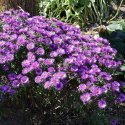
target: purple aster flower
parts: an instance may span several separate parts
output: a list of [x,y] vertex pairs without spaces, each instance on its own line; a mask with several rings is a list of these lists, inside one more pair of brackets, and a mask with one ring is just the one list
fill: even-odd
[[9,80],[11,80],[11,81],[15,79],[16,78],[16,74],[14,73],[12,73],[8,75]]
[[35,79],[35,83],[41,83],[42,79],[41,76],[36,76]]
[[84,74],[84,72],[81,77],[81,79],[85,79],[84,80],[88,78],[88,74]]
[[54,37],[54,39],[53,39],[55,44],[61,44],[63,42],[61,38],[59,37]]
[[64,85],[67,84],[67,79],[63,79],[62,82]]
[[115,100],[115,102],[116,104],[120,102],[119,100]]
[[0,46],[3,46],[7,43],[5,41],[0,41]]
[[101,87],[101,91],[104,93],[107,93],[108,91],[109,90],[105,87]]
[[49,77],[49,73],[45,71],[43,73],[42,71],[41,78],[45,79]]
[[91,79],[90,77],[91,82],[97,82],[98,81],[96,77],[92,77]]
[[14,44],[12,47],[13,50],[18,51],[19,50],[19,46]]
[[37,54],[40,55],[44,55],[45,54],[45,50],[42,48],[38,48],[37,50]]
[[10,54],[10,51],[8,49],[4,49],[3,52],[4,55],[9,54]]
[[69,54],[73,52],[75,47],[74,45],[70,45],[66,47],[66,52]]
[[86,89],[86,85],[85,84],[81,84],[80,83],[79,88],[80,91],[84,91]]
[[121,72],[122,71],[121,67],[118,67],[118,71]]
[[28,73],[28,69],[27,68],[23,68],[25,69],[22,69],[22,74],[27,74]]
[[28,52],[27,56],[30,57],[34,56],[34,53],[32,52]]
[[25,36],[24,35],[20,35],[17,39],[17,45],[21,46],[22,45],[25,43]]
[[91,98],[90,94],[88,93],[84,93],[84,94],[80,96],[80,98],[84,103],[89,101]]
[[114,120],[111,120],[111,125],[116,125],[117,121],[116,123],[116,119],[112,119]]
[[49,67],[48,70],[48,72],[53,73],[55,72],[55,69],[53,67]]
[[34,49],[35,45],[34,43],[30,43],[28,44],[27,45],[27,49],[30,50]]
[[68,69],[70,68],[67,66],[65,66],[66,71]]
[[43,38],[42,37],[38,37],[40,38],[37,38],[37,41],[41,43],[43,42]]
[[57,53],[63,55],[65,54],[65,50],[61,48],[59,48],[58,50],[57,48]]
[[120,66],[122,65],[122,64],[121,60],[120,60],[116,63]]
[[50,54],[51,57],[57,57],[58,55],[59,54],[55,51],[51,51]]
[[46,38],[45,41],[46,44],[49,45],[51,44],[52,46],[52,40],[50,38]]
[[17,92],[14,90],[10,90],[10,94],[13,95]]
[[48,81],[47,80],[44,84],[44,89],[49,89],[51,85],[52,84]]
[[6,57],[7,61],[13,61],[14,59],[14,55],[12,54],[7,54]]
[[72,66],[71,68],[71,72],[75,72],[78,71],[78,67],[76,66]]
[[58,74],[60,79],[62,79],[66,78],[66,73],[64,72],[59,72]]
[[43,58],[38,58],[38,62],[44,62],[46,60]]
[[25,67],[30,65],[30,61],[29,60],[25,60],[23,61],[22,62],[22,67]]
[[32,63],[33,70],[34,69],[36,69],[40,67],[40,64],[36,61]]
[[27,72],[31,72],[33,69],[32,65],[27,67]]
[[57,83],[55,87],[57,91],[58,90],[61,90],[63,88],[63,84],[60,82],[58,83]]
[[51,78],[51,83],[54,87],[55,86],[59,83],[59,79],[55,77]]
[[84,53],[86,56],[91,56],[91,50],[85,50]]
[[[46,31],[46,35],[49,37],[53,37],[51,36],[55,35],[55,32],[50,31]],[[52,28],[52,27],[51,26],[51,28]]]
[[42,69],[38,68],[37,70],[36,68],[36,73],[37,75],[41,75],[42,73]]
[[87,82],[86,84],[87,86],[91,86],[91,82]]
[[63,69],[63,67],[58,67],[59,71],[62,71]]
[[18,75],[17,76],[16,78],[18,79],[21,79],[22,75],[20,74]]
[[99,100],[98,104],[99,108],[103,109],[103,107],[104,109],[107,105],[106,101],[102,100]]
[[34,55],[30,56],[28,56],[28,60],[31,62],[34,62],[36,60],[36,56]]
[[[25,28],[22,28],[18,31],[21,33],[26,33],[28,29],[28,27],[23,27]],[[28,32],[27,34],[29,35]]]
[[17,38],[20,40],[25,40],[26,36],[25,35],[21,35]]
[[124,82],[123,81],[119,81],[121,87],[125,86],[124,85]]
[[15,41],[13,40],[17,39],[17,34],[14,34],[10,36],[10,41]]
[[95,47],[95,49],[94,47],[92,51],[97,54],[99,54],[101,52],[101,48],[99,47]]
[[23,76],[21,79],[22,86],[23,85],[24,85],[29,82],[29,78],[27,76]]
[[101,94],[102,94],[101,88],[95,87],[94,88],[92,91],[93,94],[97,96]]
[[18,88],[20,85],[19,81],[18,80],[14,80],[12,83],[12,85],[14,88]]
[[120,86],[120,83],[116,82],[118,81],[113,81],[115,82],[112,82],[112,86]]
[[8,85],[7,85],[3,87],[3,91],[6,91],[4,92],[9,93],[11,91],[11,87]]
[[54,61],[54,59],[48,59],[50,58],[47,59],[44,61],[45,65],[49,66],[52,65],[53,65]]
[[0,59],[0,64],[4,64],[6,61],[6,57],[5,56],[1,56]]
[[60,76],[59,71],[58,73],[54,73],[53,76],[54,77],[58,79],[60,79]]
[[125,95],[121,93],[119,96],[120,101],[125,101]]
[[8,71],[9,69],[10,68],[6,65],[2,67],[3,70]]
[[81,69],[78,70],[78,74],[80,75],[84,75],[85,71],[82,67]]
[[34,31],[30,30],[28,31],[27,32],[27,33],[29,36],[34,34]]
[[93,69],[95,73],[100,73],[101,71],[99,68],[95,68]]
[[117,82],[115,81],[111,83],[112,85],[112,89],[115,91],[119,92],[119,88],[120,84]]
[[73,59],[69,58],[66,58],[65,61],[65,63],[70,64],[74,63],[73,62]]
[[31,38],[33,39],[37,37],[34,35],[30,35],[30,39]]
[[104,86],[108,89],[112,88],[111,87],[111,84],[109,83],[108,83]]
[[60,33],[61,31],[61,29],[57,28],[56,28],[53,30],[57,33]]
[[53,50],[58,48],[57,47],[55,44],[50,44],[50,48]]

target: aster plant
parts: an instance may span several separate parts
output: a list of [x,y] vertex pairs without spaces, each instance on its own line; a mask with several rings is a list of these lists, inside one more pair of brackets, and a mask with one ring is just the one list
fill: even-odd
[[84,37],[81,33],[80,29],[69,24],[64,23],[54,18],[48,19],[43,16],[39,16],[29,17],[29,13],[25,12],[21,10],[16,10],[11,9],[11,10],[3,12],[0,16],[1,29],[0,30],[0,63],[1,87],[0,85],[1,100],[4,100],[6,96],[14,98],[17,95],[24,95],[31,99],[36,98],[35,104],[42,97],[42,105],[57,105],[59,100],[67,105],[73,107],[73,103],[77,101],[77,105],[80,105],[81,111],[88,112],[93,107],[99,107],[100,109],[104,109],[114,102],[119,101],[125,101],[125,96],[120,91],[120,87],[124,87],[124,83],[121,81],[116,81],[114,75],[120,70],[121,62],[114,59],[117,52],[115,49],[111,48],[110,44],[107,40],[100,37],[98,38],[93,38],[92,36]]

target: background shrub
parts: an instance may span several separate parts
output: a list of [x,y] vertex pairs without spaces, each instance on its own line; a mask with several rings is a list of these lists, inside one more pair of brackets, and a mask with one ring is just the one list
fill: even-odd
[[66,20],[66,22],[74,23],[75,22],[79,23],[80,26],[82,26],[87,23],[90,22],[90,23],[97,22],[102,22],[102,20],[108,20],[106,19],[110,18],[110,11],[111,3],[112,1],[117,2],[114,0],[81,0],[45,0],[43,1],[39,0],[39,4],[40,10],[39,8],[40,14],[41,14],[48,17],[55,17],[59,19],[60,20]]

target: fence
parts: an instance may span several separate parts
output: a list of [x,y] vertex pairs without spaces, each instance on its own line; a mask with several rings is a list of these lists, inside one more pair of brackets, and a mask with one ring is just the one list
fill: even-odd
[[9,10],[11,8],[15,9],[19,9],[19,6],[24,10],[30,13],[31,16],[33,16],[37,14],[37,0],[0,0],[0,13],[1,13],[6,10]]

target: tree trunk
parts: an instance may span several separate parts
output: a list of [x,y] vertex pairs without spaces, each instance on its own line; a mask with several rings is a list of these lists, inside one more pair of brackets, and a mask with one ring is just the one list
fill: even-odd
[[8,10],[12,8],[15,9],[19,9],[19,6],[25,11],[29,12],[31,16],[33,16],[37,14],[37,0],[0,0],[0,13],[6,10]]

